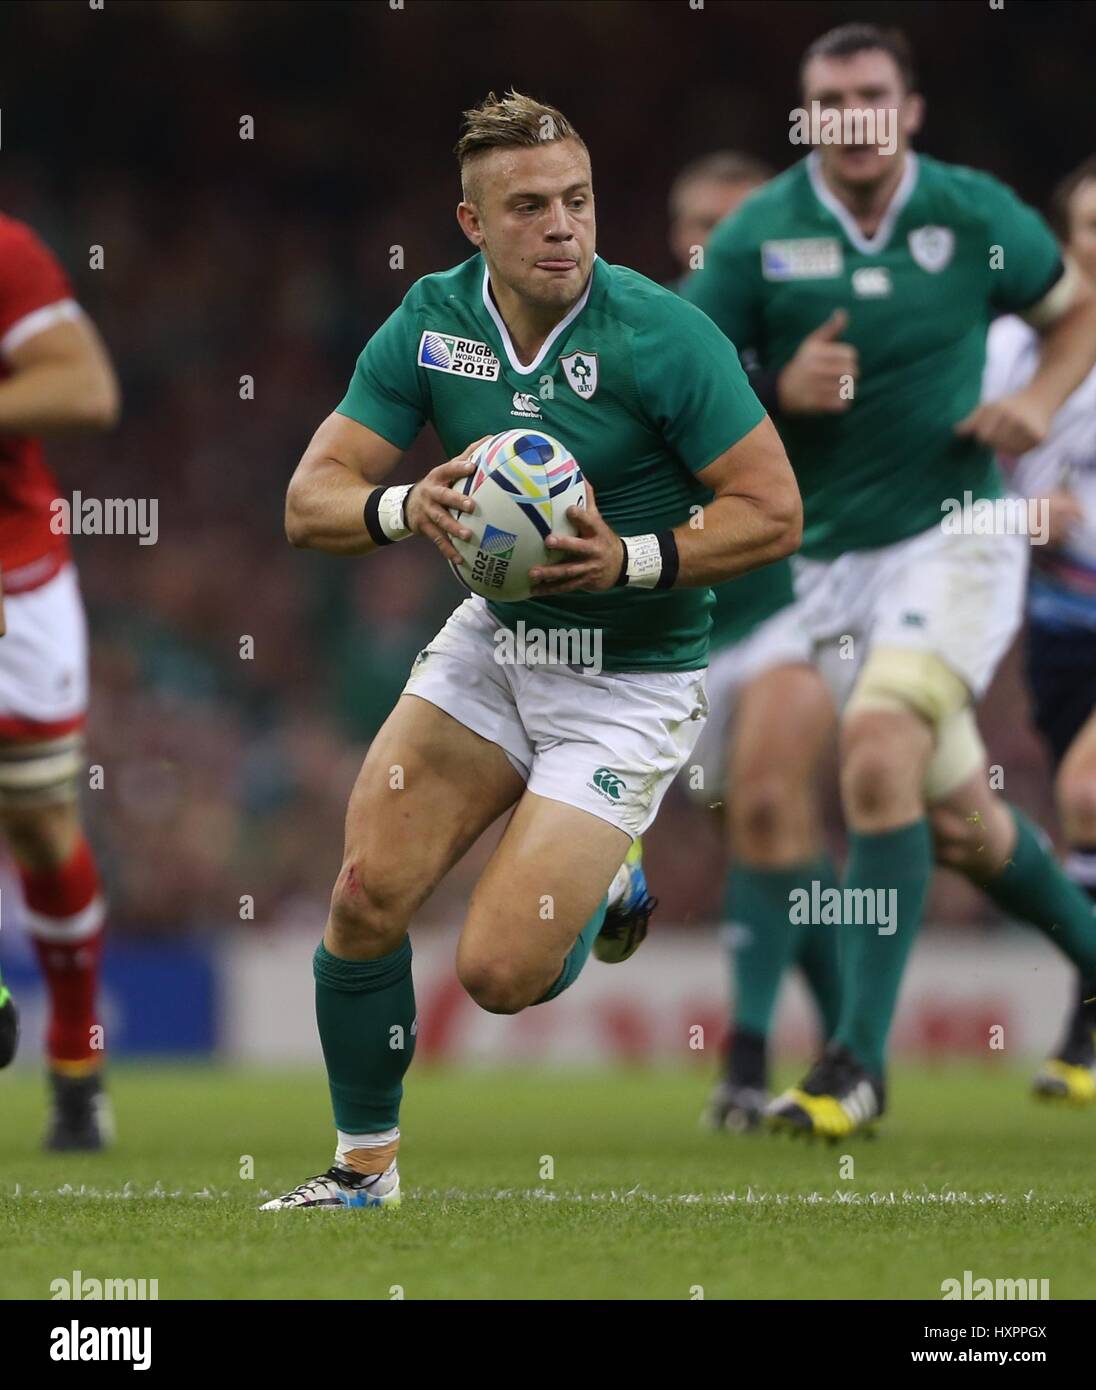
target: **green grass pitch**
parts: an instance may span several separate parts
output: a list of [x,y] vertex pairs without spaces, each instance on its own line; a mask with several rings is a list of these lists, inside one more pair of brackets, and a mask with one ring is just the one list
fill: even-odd
[[[38,1148],[45,1111],[41,1080],[29,1072],[0,1076],[0,1290],[5,1298],[47,1299],[55,1277],[158,1279],[160,1298],[426,1298],[679,1299],[818,1298],[940,1299],[941,1280],[951,1277],[1049,1278],[1051,1299],[1096,1295],[1096,1206],[1092,1181],[1096,1110],[1057,1111],[1028,1099],[1025,1072],[986,1068],[899,1069],[892,1079],[892,1110],[876,1138],[812,1145],[775,1136],[711,1136],[696,1127],[708,1079],[702,1072],[627,1071],[589,1075],[413,1069],[403,1113],[403,1207],[397,1211],[258,1213],[263,1191],[278,1192],[327,1167],[333,1143],[322,1076],[200,1068],[116,1067],[111,1079],[121,1133],[117,1148],[103,1155],[46,1156]],[[853,1178],[839,1175],[845,1153],[855,1162]]]

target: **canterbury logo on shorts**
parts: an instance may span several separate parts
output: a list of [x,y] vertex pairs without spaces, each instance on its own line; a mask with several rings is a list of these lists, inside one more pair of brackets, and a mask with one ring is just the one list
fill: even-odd
[[591,785],[607,797],[615,801],[619,801],[625,782],[606,768],[602,767],[596,770],[593,776]]

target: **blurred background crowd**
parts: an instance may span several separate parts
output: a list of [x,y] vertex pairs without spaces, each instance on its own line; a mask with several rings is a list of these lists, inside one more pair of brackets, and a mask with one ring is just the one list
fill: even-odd
[[[90,760],[104,767],[105,789],[88,793],[89,828],[108,881],[114,931],[147,934],[216,929],[238,919],[241,894],[254,897],[256,930],[289,923],[317,932],[340,860],[344,803],[366,747],[398,695],[411,661],[463,594],[433,550],[417,540],[365,561],[294,552],[281,531],[285,485],[311,433],[342,397],[360,347],[417,278],[468,254],[452,214],[460,193],[452,150],[462,109],[511,85],[562,107],[593,153],[601,254],[666,282],[678,273],[667,243],[667,190],[681,166],[710,150],[737,149],[783,169],[801,153],[787,141],[799,53],[820,32],[853,18],[901,25],[913,42],[929,116],[919,145],[935,156],[992,170],[1037,205],[1090,148],[1092,131],[1074,120],[1096,47],[1091,7],[1052,3],[725,3],[690,0],[430,0],[284,3],[276,0],[108,0],[100,13],[84,2],[6,3],[0,9],[0,210],[29,221],[61,256],[116,361],[125,393],[123,424],[106,438],[51,442],[47,453],[65,494],[159,499],[159,543],[143,547],[134,536],[83,537],[74,543],[94,640]],[[674,789],[648,841],[649,872],[670,923],[715,920],[720,892],[718,811],[694,808]],[[1014,652],[988,698],[984,729],[1010,798],[1052,826],[1049,783]],[[457,921],[490,838],[441,886],[422,920]],[[980,922],[986,902],[941,874],[931,919]],[[442,457],[427,430],[396,477],[410,482]],[[103,247],[104,269],[89,270],[90,247]],[[239,138],[242,117],[254,117],[254,139]],[[254,378],[254,399],[240,399],[243,376]]]

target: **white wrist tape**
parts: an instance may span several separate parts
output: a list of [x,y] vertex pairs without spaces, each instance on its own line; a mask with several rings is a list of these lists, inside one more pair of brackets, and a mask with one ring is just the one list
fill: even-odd
[[377,521],[388,540],[396,541],[404,539],[412,534],[406,523],[404,512],[404,506],[407,495],[414,484],[389,487],[385,489],[378,502]]
[[655,533],[622,538],[627,552],[626,583],[629,587],[655,588],[662,574],[663,564],[662,553],[658,537]]

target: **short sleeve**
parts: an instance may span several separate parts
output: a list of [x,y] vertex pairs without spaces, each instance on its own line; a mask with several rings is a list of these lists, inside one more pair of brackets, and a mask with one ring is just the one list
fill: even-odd
[[759,341],[760,319],[760,255],[757,243],[747,232],[746,225],[740,216],[731,216],[715,229],[704,252],[704,265],[686,279],[681,289],[682,297],[703,311],[731,341],[744,347],[756,347]]
[[979,180],[978,197],[986,216],[987,254],[989,258],[991,305],[1001,313],[1022,313],[1043,298],[1063,273],[1061,250],[1053,232],[1043,217],[1018,197],[1012,189],[991,176],[985,175]]
[[361,353],[346,394],[335,410],[371,429],[398,448],[407,449],[414,441],[426,419],[428,406],[417,362],[416,317],[406,300],[372,336]]
[[690,304],[675,299],[667,307],[659,324],[638,330],[635,344],[637,385],[646,411],[679,458],[694,473],[702,471],[759,424],[767,414],[750,386],[732,342],[703,314]]
[[12,219],[1,219],[0,224],[0,354],[5,356],[37,333],[79,314],[69,279],[55,256],[28,226]]

